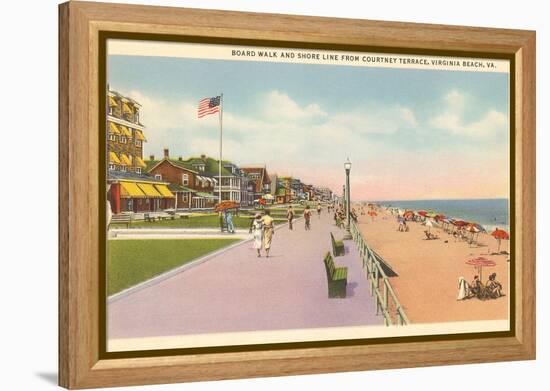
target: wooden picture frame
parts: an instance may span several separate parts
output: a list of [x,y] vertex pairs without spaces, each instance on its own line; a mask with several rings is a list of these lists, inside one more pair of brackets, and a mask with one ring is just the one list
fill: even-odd
[[[534,359],[535,355],[535,32],[515,30],[296,16],[80,2],[71,2],[59,5],[59,337],[59,385],[70,389],[302,374]],[[399,50],[403,52],[442,51],[482,56],[493,55],[508,56],[515,63],[512,72],[515,109],[511,114],[515,131],[515,203],[513,207],[515,223],[514,270],[515,293],[511,316],[516,329],[504,336],[465,338],[460,336],[443,338],[427,337],[404,341],[389,338],[370,343],[318,344],[247,349],[227,349],[180,355],[140,357],[103,358],[99,346],[102,337],[99,325],[105,321],[100,310],[101,291],[99,237],[101,222],[99,215],[99,179],[101,148],[98,137],[99,121],[99,90],[100,36],[104,31],[141,34],[157,34],[170,37],[191,36],[203,39],[247,40],[285,45],[312,45],[325,48],[348,46],[365,49]]]

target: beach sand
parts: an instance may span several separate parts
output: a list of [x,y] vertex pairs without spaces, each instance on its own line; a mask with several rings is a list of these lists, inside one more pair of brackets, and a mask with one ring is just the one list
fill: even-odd
[[[479,234],[478,242],[481,246],[471,247],[464,241],[457,241],[451,236],[439,228],[431,228],[431,232],[436,233],[441,238],[436,240],[427,240],[424,231],[428,228],[418,222],[407,222],[409,232],[398,232],[396,218],[386,211],[380,211],[374,222],[369,216],[360,216],[358,225],[368,244],[390,264],[399,276],[390,278],[390,282],[411,323],[423,323],[478,320],[501,320],[509,318],[509,272],[510,264],[508,255],[487,255],[497,251],[497,240],[488,234]],[[492,272],[496,272],[498,281],[502,283],[505,296],[498,299],[482,301],[476,298],[457,301],[458,280],[461,275],[470,283],[477,272],[473,266],[467,265],[464,261],[481,256],[496,261],[496,267],[483,267],[483,284]],[[509,252],[509,240],[502,240],[500,249]]]

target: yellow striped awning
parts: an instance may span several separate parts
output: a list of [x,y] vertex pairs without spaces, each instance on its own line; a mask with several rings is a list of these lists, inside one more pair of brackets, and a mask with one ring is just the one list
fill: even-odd
[[121,164],[121,162],[116,153],[111,151],[110,153],[109,151],[109,162],[112,163],[117,164]]
[[109,96],[109,105],[110,107],[114,107],[118,106],[118,105],[115,99],[111,96]]
[[115,134],[120,134],[120,130],[116,124],[112,122],[109,122],[109,132]]
[[140,130],[136,129],[134,131],[134,136],[136,140],[145,141],[147,141],[146,140],[143,134]]
[[123,103],[122,109],[123,107],[123,113],[128,114],[133,114],[133,110],[131,109],[127,103]]
[[147,197],[154,197],[158,198],[163,196],[155,189],[155,188],[152,184],[144,183],[138,183],[138,187],[144,192]]
[[131,166],[132,164],[130,158],[125,154],[120,154],[120,158],[121,164]]
[[163,197],[168,197],[173,198],[174,196],[174,194],[170,191],[166,185],[160,184],[156,184],[155,187],[158,191]]
[[147,196],[143,193],[140,189],[135,182],[121,182],[121,197],[126,198],[143,198]]
[[127,137],[130,138],[132,137],[132,135],[130,131],[126,126],[122,125],[118,125],[119,129],[120,129],[122,134]]
[[137,167],[145,168],[147,166],[144,162],[142,158],[138,156],[135,156],[134,160]]

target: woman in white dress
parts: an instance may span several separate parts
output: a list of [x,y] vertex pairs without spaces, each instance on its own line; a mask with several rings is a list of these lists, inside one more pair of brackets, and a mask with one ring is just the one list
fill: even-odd
[[258,257],[261,257],[261,251],[263,240],[263,231],[264,226],[261,213],[257,213],[252,221],[251,226],[249,232],[253,234],[254,242],[254,247],[257,251]]

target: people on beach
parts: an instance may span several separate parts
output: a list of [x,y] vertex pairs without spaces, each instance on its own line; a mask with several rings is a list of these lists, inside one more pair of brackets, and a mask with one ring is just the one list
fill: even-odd
[[225,213],[225,219],[228,233],[235,233],[235,229],[234,227],[232,214],[230,210],[227,210]]
[[292,205],[289,205],[287,212],[287,217],[286,215],[288,222],[289,230],[293,230],[293,226],[294,212],[292,208]]
[[261,251],[263,243],[264,231],[264,225],[261,214],[257,213],[251,223],[250,227],[249,232],[253,234],[254,241],[253,245],[257,252],[258,257],[261,257]]
[[263,239],[264,249],[266,253],[266,257],[269,257],[270,247],[271,249],[272,240],[274,233],[274,221],[270,214],[270,210],[264,210],[264,215],[262,219],[263,225],[264,235]]
[[317,211],[319,219],[321,215],[321,210],[322,210],[321,206],[321,202],[319,200],[317,204]]
[[478,275],[475,275],[474,278],[470,284],[469,289],[470,297],[474,296],[480,298],[481,298],[482,292],[483,287]]
[[397,216],[398,226],[398,231],[400,232],[404,232],[406,227],[406,223],[404,217],[400,215]]
[[459,284],[458,282],[459,290],[457,300],[462,300],[466,299],[470,297],[470,287],[465,278],[461,276],[460,278],[459,276]]
[[309,205],[307,205],[304,210],[303,215],[305,222],[305,230],[310,230],[311,210],[310,211]]
[[498,298],[502,296],[503,296],[502,291],[502,287],[501,283],[496,280],[496,273],[492,273],[489,277],[486,286],[488,293],[489,297],[494,298]]

